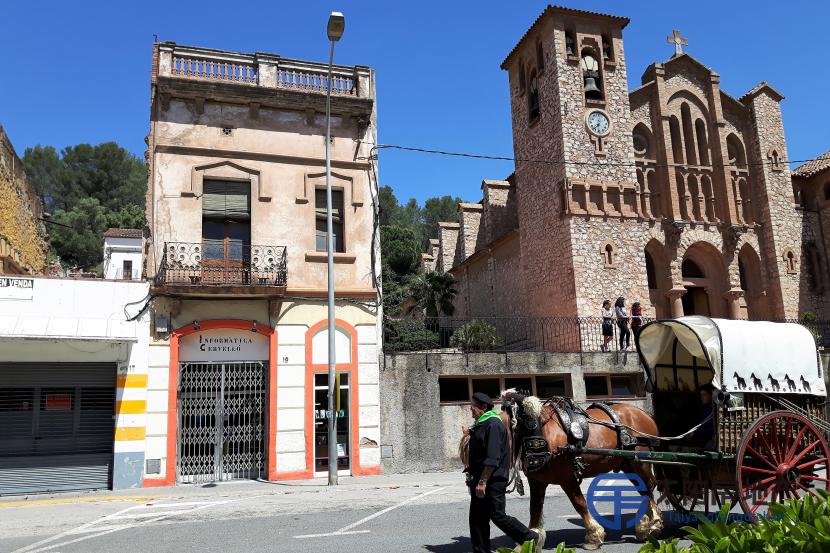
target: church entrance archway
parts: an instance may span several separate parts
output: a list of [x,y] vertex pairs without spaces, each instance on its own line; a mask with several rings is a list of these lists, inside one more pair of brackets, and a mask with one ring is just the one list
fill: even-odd
[[682,283],[686,291],[682,298],[684,315],[699,315],[724,318],[728,316],[727,306],[723,295],[729,290],[727,274],[721,254],[715,247],[708,243],[698,242],[688,248],[681,264]]

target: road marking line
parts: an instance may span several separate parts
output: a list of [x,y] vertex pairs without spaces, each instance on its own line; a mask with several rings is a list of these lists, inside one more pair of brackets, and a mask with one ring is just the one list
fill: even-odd
[[[446,487],[441,487],[407,499],[395,505],[386,508],[331,533],[325,534],[317,534],[294,536],[299,539],[345,535],[359,532],[350,532],[350,530],[382,515],[416,500],[446,489]],[[360,533],[367,533],[370,531],[367,530]]]
[[48,505],[58,505],[70,503],[93,502],[110,502],[127,501],[143,503],[154,499],[158,496],[105,496],[101,497],[84,497],[64,498],[6,501],[0,502],[0,508],[25,506]]
[[339,532],[335,532],[318,534],[314,534],[295,536],[295,538],[301,539],[312,538],[327,537],[347,535],[356,534],[361,534],[370,533],[370,530],[352,530],[354,531]]
[[[195,512],[209,507],[227,504],[266,496],[263,494],[230,500],[210,502],[186,502],[182,504],[195,505],[192,509],[163,514],[156,513],[154,518],[142,520],[137,520],[133,523],[121,524],[106,527],[102,532],[100,527],[92,528],[94,526],[117,519],[123,520],[128,517],[121,516],[128,512],[144,508],[145,505],[133,506],[102,517],[73,529],[68,530],[25,547],[16,550],[11,553],[40,553],[126,529],[147,525],[178,514],[185,514]],[[63,538],[69,537],[81,533],[87,534],[71,540],[59,543],[51,543]],[[168,507],[176,504],[166,503],[159,506]],[[87,532],[98,532],[93,534],[87,533]]]

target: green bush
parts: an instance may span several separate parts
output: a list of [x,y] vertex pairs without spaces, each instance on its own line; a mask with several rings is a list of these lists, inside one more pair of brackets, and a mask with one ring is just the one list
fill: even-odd
[[493,325],[479,321],[473,321],[463,325],[455,330],[450,340],[450,346],[458,348],[465,352],[476,351],[489,351],[502,346],[504,342]]
[[435,349],[439,346],[439,339],[437,334],[426,327],[422,320],[413,318],[405,318],[401,319],[387,319],[384,324],[384,352],[389,353]]
[[[535,553],[533,540],[527,540],[522,546],[520,553]],[[574,548],[569,548],[564,545],[564,543],[559,543],[552,553],[575,553]],[[500,547],[497,549],[497,553],[514,553],[514,549],[509,548],[505,547]]]
[[830,494],[822,490],[815,490],[819,497],[809,495],[797,500],[788,500],[782,504],[770,505],[770,517],[762,518],[756,525],[739,521],[727,522],[731,507],[728,503],[722,508],[716,521],[712,522],[702,515],[698,516],[700,523],[697,528],[685,526],[686,538],[693,543],[688,547],[679,547],[677,538],[669,540],[651,540],[640,549],[641,553],[823,553],[830,551]]

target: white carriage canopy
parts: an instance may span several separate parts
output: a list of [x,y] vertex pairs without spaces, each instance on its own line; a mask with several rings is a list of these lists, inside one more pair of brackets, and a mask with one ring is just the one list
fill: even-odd
[[716,388],[731,392],[752,392],[827,396],[821,365],[814,337],[808,328],[799,324],[716,319],[699,316],[690,316],[671,320],[653,322],[644,326],[636,338],[637,346],[650,383],[656,391],[693,391],[700,385],[710,381]]

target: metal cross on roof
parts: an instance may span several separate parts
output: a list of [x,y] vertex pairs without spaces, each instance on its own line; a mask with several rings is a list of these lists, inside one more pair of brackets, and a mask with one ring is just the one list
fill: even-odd
[[673,30],[673,35],[667,37],[667,42],[674,44],[675,48],[675,57],[683,54],[682,46],[687,45],[688,43],[687,39],[680,37],[680,30]]

